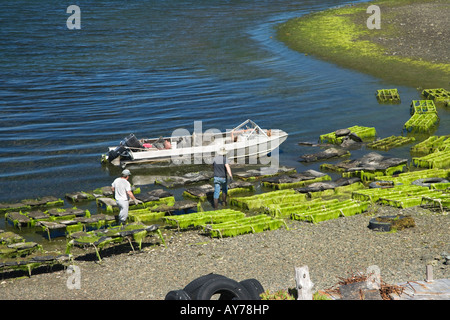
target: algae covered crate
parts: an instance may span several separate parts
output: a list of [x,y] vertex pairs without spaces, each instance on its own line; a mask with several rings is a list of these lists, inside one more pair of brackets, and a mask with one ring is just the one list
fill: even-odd
[[278,229],[283,226],[288,229],[286,223],[281,219],[276,219],[271,217],[264,214],[259,215],[241,218],[227,222],[212,224],[204,225],[204,231],[212,237],[230,237],[244,234],[249,233],[255,233],[262,232],[266,230],[274,230]]
[[435,113],[431,113],[423,114],[415,113],[404,125],[404,126],[403,130],[407,132],[427,132],[429,131],[439,123],[439,118],[437,114]]
[[[376,137],[376,129],[373,127],[353,126],[346,129],[348,129],[352,133],[356,135],[360,138],[364,140],[367,139],[371,139]],[[321,143],[341,144],[343,141],[343,137],[339,136],[337,136],[335,132],[334,132],[326,134],[320,135],[319,139]]]
[[296,192],[294,189],[287,189],[285,190],[280,190],[268,192],[247,197],[237,197],[231,199],[231,205],[232,205],[248,210],[255,210],[262,209],[272,204],[278,204],[288,202],[301,202],[306,200],[307,195]]
[[446,106],[450,106],[450,92],[442,88],[438,88],[434,89],[425,89],[422,91],[422,95],[426,98],[432,100],[437,104],[441,104]]
[[446,210],[450,210],[450,190],[447,192],[443,192],[440,194],[436,194],[424,196],[422,197],[421,206],[425,205],[429,207],[438,208],[443,214]]
[[409,120],[405,123],[403,127],[403,131],[416,133],[423,132],[428,132],[439,123],[439,119],[437,111],[433,101],[429,100],[413,100],[410,109],[410,114],[412,115]]
[[66,247],[66,254],[70,254],[72,248],[75,246],[83,248],[88,247],[94,247],[98,260],[101,261],[100,252],[103,248],[110,244],[116,244],[124,241],[128,241],[133,251],[132,240],[138,244],[139,250],[141,250],[142,242],[144,238],[151,235],[156,232],[158,234],[162,244],[165,245],[165,242],[161,232],[157,225],[147,225],[139,223],[133,223],[125,225],[117,226],[104,229],[87,232],[76,232],[69,235]]
[[367,147],[374,149],[387,151],[393,148],[399,147],[409,143],[415,142],[415,138],[413,137],[393,136],[389,136],[391,137],[384,138],[367,144]]
[[411,151],[412,153],[421,154],[429,154],[437,151],[441,151],[450,150],[450,135],[436,136],[435,137],[434,135],[429,137],[425,140],[419,143],[412,147],[411,146]]
[[436,107],[433,101],[431,100],[413,100],[410,107],[410,115],[413,115],[417,113],[419,114],[432,113],[437,113]]
[[4,212],[17,211],[30,210],[38,208],[47,208],[59,206],[64,206],[64,200],[51,196],[47,196],[42,198],[32,199],[26,199],[16,203],[0,203],[0,213]]
[[180,215],[175,216],[165,217],[164,220],[168,225],[174,226],[180,229],[186,229],[192,227],[198,227],[203,225],[207,223],[218,223],[233,220],[244,217],[245,215],[243,212],[235,210],[229,209],[222,209],[224,210],[219,210],[198,212]]
[[376,96],[379,102],[385,102],[396,103],[400,103],[401,101],[400,96],[397,89],[381,89],[376,91]]
[[148,222],[158,220],[164,217],[166,213],[165,211],[152,211],[152,208],[143,208],[145,209],[141,209],[129,210],[129,214],[128,219],[133,222]]
[[359,214],[367,210],[369,202],[365,201],[358,201],[350,199],[345,201],[327,200],[322,200],[317,202],[312,206],[306,207],[298,210],[292,213],[292,219],[297,220],[301,220],[313,222],[315,223],[332,219],[335,219],[341,216],[350,216],[354,215]]
[[28,272],[28,275],[31,276],[31,270],[44,266],[52,267],[50,266],[65,264],[69,259],[69,255],[53,254],[47,251],[44,252],[43,247],[37,243],[33,242],[25,242],[25,239],[21,236],[13,232],[0,230],[0,272],[15,271],[23,271]]
[[450,149],[449,149],[445,151],[437,151],[422,157],[413,157],[412,160],[412,164],[417,167],[428,168],[450,168]]
[[391,181],[395,184],[403,184],[407,185],[410,184],[416,180],[420,179],[433,178],[441,178],[445,179],[450,177],[450,169],[439,169],[428,169],[422,170],[412,171],[401,173],[395,176],[385,175],[387,176],[379,176],[375,178],[375,180],[382,181]]
[[357,200],[374,202],[399,208],[405,208],[420,205],[423,197],[429,197],[440,196],[443,192],[436,190],[430,190],[429,188],[415,185],[399,185],[392,188],[377,188],[361,190],[353,192],[352,198]]

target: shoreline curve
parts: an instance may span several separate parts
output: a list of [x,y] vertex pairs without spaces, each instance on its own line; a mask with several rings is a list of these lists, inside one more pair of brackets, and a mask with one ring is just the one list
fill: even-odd
[[[291,19],[277,27],[277,38],[293,50],[327,61],[374,76],[393,83],[419,88],[448,87],[450,83],[450,44],[444,40],[450,38],[450,21],[447,16],[450,11],[450,4],[443,0],[423,0],[417,1],[405,0],[383,0],[348,5],[312,13],[296,18]],[[380,9],[380,29],[369,29],[366,22],[372,14],[365,12],[370,5],[377,5]]]

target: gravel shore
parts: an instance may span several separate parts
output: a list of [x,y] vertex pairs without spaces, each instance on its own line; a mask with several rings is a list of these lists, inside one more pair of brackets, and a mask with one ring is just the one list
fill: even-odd
[[[449,278],[449,267],[442,256],[444,252],[450,252],[450,216],[434,213],[419,207],[400,210],[389,207],[375,206],[366,213],[350,217],[344,217],[315,224],[288,220],[289,230],[283,229],[220,239],[211,239],[195,230],[180,232],[165,230],[167,248],[159,245],[156,237],[150,237],[141,252],[132,253],[129,247],[105,249],[102,253],[102,264],[95,262],[95,255],[80,250],[75,260],[75,265],[79,266],[81,274],[81,289],[68,289],[66,284],[69,274],[62,269],[47,273],[43,272],[20,278],[5,278],[0,281],[0,289],[2,299],[150,299],[159,300],[164,298],[168,291],[182,288],[195,278],[211,272],[225,275],[238,281],[250,278],[258,279],[266,290],[273,291],[295,287],[294,267],[308,265],[315,292],[335,286],[340,277],[345,277],[355,272],[365,272],[370,265],[377,265],[381,271],[381,277],[387,284],[397,284],[402,282],[424,280],[426,264],[433,264],[434,279]],[[375,216],[398,213],[409,214],[414,218],[416,226],[393,233],[376,232],[368,228],[369,220]]]
[[449,39],[450,35],[450,19],[448,19],[448,15],[450,8],[448,1],[442,0],[435,0],[428,3],[417,3],[391,8],[389,8],[387,17],[383,18],[383,23],[397,31],[395,35],[385,36],[366,36],[369,40],[379,44],[386,48],[385,55],[398,55],[415,59],[421,59],[435,63],[441,63],[448,64],[450,61],[450,44],[442,39]]

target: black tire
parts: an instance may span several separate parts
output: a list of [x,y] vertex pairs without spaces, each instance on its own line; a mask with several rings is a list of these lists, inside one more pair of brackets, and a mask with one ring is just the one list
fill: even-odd
[[195,298],[196,296],[198,291],[204,284],[212,279],[221,278],[225,278],[227,277],[217,274],[212,273],[205,275],[198,278],[190,282],[189,284],[185,286],[184,290],[193,300],[197,299]]
[[168,292],[166,296],[165,295],[165,300],[191,300],[191,298],[187,292],[183,290],[174,290],[169,292]]
[[[377,218],[371,218],[369,222],[369,229],[370,229],[381,232],[389,232],[391,229],[391,224],[390,222],[386,222],[378,221]],[[387,216],[385,217],[380,217],[383,218],[392,218],[395,216]]]
[[254,279],[247,279],[240,282],[239,283],[247,290],[250,295],[250,299],[253,300],[261,300],[261,294],[264,293],[264,289],[260,282],[258,280]]
[[223,278],[218,278],[212,279],[205,283],[199,289],[195,298],[197,300],[211,300],[212,297],[217,294],[220,294],[219,300],[250,300],[250,294],[241,284],[234,280],[225,277]]

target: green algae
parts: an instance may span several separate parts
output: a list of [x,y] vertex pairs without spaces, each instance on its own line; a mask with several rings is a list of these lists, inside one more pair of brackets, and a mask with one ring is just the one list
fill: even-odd
[[101,263],[100,251],[109,244],[120,243],[127,240],[134,252],[134,248],[131,242],[131,237],[138,245],[140,251],[141,249],[143,239],[155,232],[158,234],[163,245],[166,246],[166,245],[162,234],[157,225],[149,226],[139,223],[133,223],[122,226],[116,226],[105,229],[86,232],[82,231],[83,232],[74,233],[69,236],[66,246],[66,254],[70,254],[72,248],[76,246],[84,248],[89,247],[94,247],[97,258]]
[[255,195],[246,197],[236,197],[231,199],[230,203],[235,206],[247,210],[258,210],[268,206],[272,204],[277,204],[294,201],[299,202],[306,200],[306,194],[297,193],[294,189],[286,189],[284,190],[278,190]]
[[[389,38],[399,35],[394,25],[385,24],[379,29],[369,30],[365,23],[368,17],[366,10],[369,4],[365,3],[356,5],[333,8],[325,11],[312,13],[298,18],[292,19],[278,26],[277,37],[291,48],[298,51],[331,61],[345,67],[352,68],[391,81],[416,87],[429,87],[448,85],[447,80],[450,75],[450,64],[434,63],[413,58],[398,56],[391,56],[384,54],[387,49],[369,40],[373,37],[380,37]],[[396,20],[395,15],[389,8],[398,7],[407,4],[403,1],[378,1],[371,3],[382,7],[384,17],[389,14],[392,21]]]
[[162,211],[154,211],[153,212],[151,208],[148,208],[144,209],[130,210],[129,213],[128,219],[133,222],[149,222],[161,219],[165,216],[166,212]]
[[428,197],[430,198],[442,196],[442,191],[435,190],[425,187],[413,185],[399,185],[392,188],[377,188],[354,191],[351,198],[362,201],[368,201],[374,203],[391,206],[399,208],[406,208],[421,205],[423,197]]
[[5,213],[13,211],[30,210],[31,210],[31,206],[30,205],[26,205],[22,203],[0,203],[0,213]]
[[375,177],[375,180],[390,181],[394,182],[395,185],[402,184],[409,185],[414,181],[418,179],[427,178],[436,178],[436,177],[445,179],[450,177],[450,169],[426,169],[424,170],[419,170],[406,172],[398,174],[394,177],[389,175]]
[[450,150],[450,135],[438,136],[434,136],[434,135],[429,137],[425,140],[417,144],[410,149],[411,153],[424,155],[432,153],[437,151],[441,151]]
[[192,228],[198,227],[207,223],[219,223],[238,219],[244,217],[245,215],[243,212],[235,210],[229,209],[222,209],[224,210],[206,211],[198,212],[175,216],[165,217],[164,221],[169,225],[177,227],[179,229],[183,229]]
[[21,242],[19,243],[12,244],[6,245],[0,245],[0,259],[2,259],[22,257],[29,255],[39,250],[43,252],[43,250],[42,246],[34,242]]
[[66,265],[66,262],[70,260],[70,255],[53,254],[43,256],[38,253],[39,250],[23,257],[8,258],[0,262],[0,271],[10,271],[10,270],[27,272],[27,275],[31,277],[32,270],[39,267],[46,266],[50,268],[56,265]]
[[385,169],[377,170],[370,171],[368,170],[358,170],[350,172],[343,172],[342,175],[344,177],[358,177],[363,181],[369,181],[373,180],[377,177],[379,176],[390,175],[395,174],[393,173],[403,172],[405,168],[408,165],[404,164],[399,165],[395,166]]
[[[140,204],[136,204],[130,203],[130,210],[144,209],[148,208],[155,209],[162,205],[173,206],[175,203],[175,199],[173,196],[169,196],[155,200],[144,202]],[[119,209],[114,199],[106,198],[97,198],[96,201],[97,206],[108,214],[118,213]]]
[[[347,128],[350,132],[355,134],[360,138],[364,140],[365,139],[372,139],[376,137],[376,129],[373,127],[368,127],[358,126],[356,125],[351,127]],[[336,132],[333,132],[321,135],[320,135],[319,139],[320,143],[340,144],[344,141],[343,140],[344,137],[340,136],[336,136]]]
[[25,242],[25,239],[21,236],[15,233],[10,231],[6,231],[0,230],[0,244],[12,244],[14,243]]
[[[214,192],[214,187],[210,185],[206,185],[210,188],[208,189],[200,190],[197,192],[196,188],[185,190],[182,194],[183,198],[191,199],[196,201],[203,202],[207,201],[207,199],[212,197]],[[247,186],[235,187],[228,187],[227,196],[235,196],[239,194],[249,194],[255,191],[255,188],[252,184]],[[219,198],[223,195],[220,191]],[[198,187],[201,188],[203,187]]]
[[425,89],[422,91],[422,95],[426,98],[434,101],[435,104],[441,106],[449,106],[450,104],[450,91],[446,90],[442,88],[438,88],[436,89]]
[[381,90],[377,90],[376,96],[379,102],[398,103],[402,102],[401,101],[400,96],[397,89],[379,89]]
[[437,113],[436,107],[433,101],[431,100],[412,100],[412,102],[410,108],[410,115],[412,115],[416,113],[422,114],[427,113]]
[[394,135],[389,137],[378,140],[375,141],[367,144],[368,148],[386,151],[390,150],[390,149],[398,147],[411,143],[415,141],[415,137],[411,137],[395,136]]
[[[309,201],[305,201],[301,203],[293,202],[284,203],[280,204],[274,204],[270,205],[265,208],[265,213],[270,215],[276,218],[290,218],[294,214],[307,211],[311,209],[321,208],[323,207],[323,203],[322,199],[314,199]],[[337,203],[340,201],[337,199],[332,199],[327,203]]]
[[350,216],[354,215],[359,214],[367,210],[369,202],[365,201],[358,201],[350,199],[343,201],[338,201],[334,200],[323,200],[315,202],[313,206],[309,206],[298,210],[297,212],[293,212],[291,218],[294,220],[300,220],[307,221],[315,223],[332,219],[335,219],[342,216]]
[[311,179],[293,182],[287,183],[281,183],[265,181],[261,182],[261,183],[264,187],[268,187],[273,189],[280,190],[290,189],[294,188],[303,187],[316,182],[326,181],[330,181],[332,180],[330,176],[328,175],[324,175],[319,177]]
[[283,226],[288,229],[286,223],[281,219],[276,219],[271,217],[264,214],[260,215],[245,217],[226,222],[204,225],[204,231],[208,233],[212,237],[231,237],[240,235],[248,233],[257,233],[262,232],[268,230],[274,230],[278,229]]
[[413,157],[412,160],[412,164],[417,167],[428,168],[450,168],[450,149],[446,150],[448,151],[437,151],[422,157]]
[[330,197],[342,199],[347,198],[351,198],[351,193],[356,190],[359,190],[365,188],[364,184],[360,182],[356,182],[349,185],[341,186],[331,189],[320,191],[313,192],[309,192],[308,195],[311,199],[320,198]]
[[404,132],[413,133],[423,133],[430,132],[439,122],[439,118],[437,113],[414,113],[408,121],[404,124],[403,129]]
[[426,205],[426,206],[439,209],[441,213],[446,213],[446,211],[450,209],[450,190],[446,193],[436,194],[424,196],[422,198],[421,204],[422,206]]

